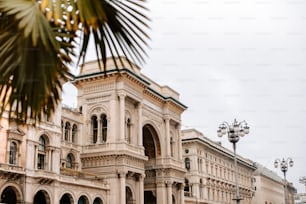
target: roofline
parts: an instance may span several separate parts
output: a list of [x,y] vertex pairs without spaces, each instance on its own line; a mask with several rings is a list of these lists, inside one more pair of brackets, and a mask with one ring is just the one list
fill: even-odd
[[[215,147],[215,146],[212,145],[208,142],[197,137],[198,138],[185,138],[187,139],[182,138],[182,143],[184,142],[199,141],[199,142],[207,144],[208,146],[213,148],[216,149]],[[239,161],[241,162],[239,163],[247,164],[245,165],[255,170],[256,169],[258,168],[252,163],[252,164],[247,163],[247,161],[245,161],[242,159],[238,157],[236,157],[238,162]],[[217,149],[218,150],[222,153],[226,155],[232,157],[230,158],[234,158],[234,155],[231,154],[222,150],[223,149]]]
[[161,98],[166,101],[170,100],[171,101],[185,109],[189,108],[177,100],[170,96],[165,96],[159,93],[155,90],[148,86],[151,85],[149,84],[151,83],[141,77],[130,70],[126,68],[114,69],[98,72],[87,74],[77,76],[71,75],[73,76],[73,80],[70,82],[75,82],[75,81],[87,78],[94,76],[102,76],[108,74],[114,73],[118,73],[125,72],[131,75],[139,80],[144,84],[147,86],[147,90]]

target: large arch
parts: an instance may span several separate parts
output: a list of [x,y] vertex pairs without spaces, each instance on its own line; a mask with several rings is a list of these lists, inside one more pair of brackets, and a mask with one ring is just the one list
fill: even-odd
[[132,190],[127,186],[126,187],[126,204],[133,204],[134,202]]
[[21,194],[14,186],[9,186],[5,187],[1,194],[1,198],[0,203],[12,204],[21,203],[22,199]]
[[60,200],[60,204],[73,204],[74,202],[73,198],[69,193],[65,193],[61,198]]
[[35,195],[33,201],[34,199],[33,203],[36,204],[50,204],[50,202],[51,204],[49,195],[46,191],[42,190],[39,190]]
[[93,204],[103,204],[103,202],[101,198],[97,197],[96,197],[93,202]]
[[157,157],[161,156],[161,152],[160,143],[157,132],[153,126],[149,124],[147,124],[143,126],[143,144],[145,151],[145,155],[148,156],[149,160],[151,159],[155,159]]
[[85,195],[84,195],[80,196],[80,198],[78,200],[78,204],[89,204],[89,200],[88,199]]

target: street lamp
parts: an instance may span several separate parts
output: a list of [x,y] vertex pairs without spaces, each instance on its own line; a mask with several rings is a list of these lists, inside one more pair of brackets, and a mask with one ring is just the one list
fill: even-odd
[[236,200],[236,203],[239,204],[242,199],[240,198],[238,182],[238,171],[237,167],[236,148],[236,144],[239,140],[240,138],[249,133],[249,127],[246,121],[238,122],[235,118],[234,121],[232,124],[228,124],[227,122],[223,122],[219,127],[217,131],[218,136],[221,137],[226,134],[228,135],[228,138],[229,142],[233,143],[234,155],[234,164],[235,172],[236,192],[236,198],[232,200]]
[[276,159],[274,163],[274,167],[277,168],[280,163],[280,168],[284,175],[284,186],[285,200],[285,204],[288,204],[288,197],[287,188],[286,173],[288,169],[289,166],[292,167],[294,163],[292,159],[292,157],[291,159],[290,157],[285,160],[284,157],[282,160],[278,159]]

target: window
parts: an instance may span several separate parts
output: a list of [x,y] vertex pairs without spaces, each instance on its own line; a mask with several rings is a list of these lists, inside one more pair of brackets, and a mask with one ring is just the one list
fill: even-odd
[[77,132],[78,129],[76,124],[74,124],[72,128],[72,143],[75,143],[76,142]]
[[65,141],[68,141],[69,140],[70,132],[70,123],[68,122],[66,122],[65,127],[65,131],[64,135]]
[[107,116],[104,114],[101,115],[101,120],[102,134],[102,142],[106,142],[107,138]]
[[131,141],[131,120],[129,117],[126,121],[126,138],[125,138],[128,143],[132,142]]
[[91,117],[92,133],[92,141],[94,144],[97,143],[98,131],[98,124],[97,115],[96,117],[95,115]]
[[44,137],[45,136],[40,136],[39,141],[38,149],[37,166],[38,169],[45,169],[45,165],[46,149],[46,141]]
[[185,178],[185,182],[184,191],[188,193],[187,195],[190,196],[189,192],[190,194],[189,180]]
[[170,144],[171,152],[170,150],[171,154],[171,157],[175,156],[174,155],[174,142],[173,137],[170,137]]
[[188,170],[190,170],[190,159],[189,158],[185,158],[185,168]]
[[9,157],[9,164],[16,164],[17,162],[17,144],[15,142],[11,142],[10,144]]
[[73,154],[69,153],[67,156],[66,161],[66,168],[71,168],[71,170],[74,166],[74,158]]

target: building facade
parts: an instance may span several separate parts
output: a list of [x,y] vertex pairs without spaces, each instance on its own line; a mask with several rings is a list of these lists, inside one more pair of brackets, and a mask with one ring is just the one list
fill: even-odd
[[[254,179],[255,195],[253,201],[252,199],[252,204],[258,204],[262,203],[267,204],[284,204],[285,202],[285,197],[284,180],[280,177],[274,172],[267,168],[257,163],[253,163],[256,167],[256,171],[254,173]],[[288,204],[294,204],[294,197],[296,193],[296,190],[292,184],[293,183],[287,183],[288,200]]]
[[[187,130],[182,130],[182,135],[183,157],[185,163],[185,167],[187,172],[185,176],[185,203],[199,203],[203,204],[218,203],[235,203],[234,198],[236,198],[234,169],[233,152],[221,146],[221,144],[213,141],[204,136],[202,133],[194,129],[189,129]],[[237,156],[240,196],[244,199],[239,202],[245,204],[251,204],[251,201],[254,194],[253,177],[253,173],[256,168],[250,160]]]
[[51,204],[55,203],[68,204],[77,203],[96,204],[115,203],[138,204],[142,203],[151,204],[184,204],[184,178],[185,170],[183,166],[180,129],[181,125],[181,114],[186,108],[179,100],[179,94],[167,86],[161,86],[141,74],[139,67],[132,65],[123,58],[123,65],[117,69],[112,61],[104,72],[101,71],[96,61],[85,64],[80,75],[73,78],[72,82],[78,89],[78,109],[72,109],[59,106],[54,115],[36,126],[21,126],[5,120],[1,121],[0,187],[1,203],[20,203]]

